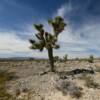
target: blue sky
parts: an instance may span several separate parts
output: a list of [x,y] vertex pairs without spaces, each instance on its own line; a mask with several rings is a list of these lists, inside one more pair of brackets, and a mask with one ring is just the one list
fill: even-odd
[[30,50],[29,47],[30,45],[28,41],[29,38],[34,38],[34,33],[36,32],[32,26],[32,24],[37,23],[43,23],[45,27],[46,30],[50,30],[49,26],[46,21],[47,19],[52,18],[59,15],[63,17],[68,25],[65,30],[65,31],[60,34],[59,38],[59,42],[61,46],[62,47],[58,50],[54,50],[54,55],[62,56],[68,53],[69,57],[87,57],[92,54],[97,57],[100,57],[100,30],[100,0],[0,0],[0,57],[44,57],[42,58],[47,57],[47,53],[45,50],[41,53],[37,50]]

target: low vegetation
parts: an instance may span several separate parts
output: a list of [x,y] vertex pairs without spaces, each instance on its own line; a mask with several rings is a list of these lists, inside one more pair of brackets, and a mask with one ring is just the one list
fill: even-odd
[[78,86],[74,83],[70,81],[60,80],[59,80],[56,86],[57,89],[63,93],[63,95],[67,95],[68,94],[73,98],[78,98],[82,97],[83,94],[82,89],[82,88]]
[[[100,90],[100,81],[99,79],[100,75],[97,71],[99,67],[100,63],[99,64],[100,60],[97,62],[97,60],[94,60],[94,63],[88,63],[88,61],[77,61],[68,59],[68,61],[67,62],[63,61],[61,62],[59,57],[57,56],[53,59],[56,59],[57,62],[55,63],[56,69],[56,73],[48,72],[48,64],[48,60],[46,59],[42,59],[19,61],[8,61],[0,62],[1,66],[0,65],[0,69],[7,70],[9,70],[7,71],[0,71],[0,99],[3,100],[43,100],[43,98],[45,98],[44,100],[58,100],[58,98],[62,98],[59,100],[67,99],[69,100],[69,98],[73,99],[86,100],[92,100],[92,98],[91,94],[94,96],[95,100],[99,100],[97,99],[100,98],[99,92]],[[7,73],[12,71],[16,72],[16,77],[14,73]],[[15,79],[18,74],[18,79],[15,80]],[[11,93],[12,95],[13,93],[13,99],[12,97]],[[50,94],[52,93],[52,97]],[[90,98],[87,97],[91,96],[90,97]],[[41,74],[42,72],[42,76]],[[92,88],[92,92],[91,90]]]
[[54,58],[54,62],[56,62],[60,60],[59,56],[55,56]]
[[85,83],[86,81],[85,85],[89,88],[93,88],[95,89],[98,88],[96,89],[100,88],[100,85],[94,81],[92,77],[91,76],[87,76],[86,78],[85,76]]
[[67,61],[68,59],[68,55],[66,54],[63,58],[64,61]]
[[92,76],[84,74],[79,78],[85,81],[85,86],[87,86],[89,88],[100,89],[100,85],[98,83],[94,81]]
[[92,55],[91,54],[88,60],[91,64],[92,63],[94,62],[94,56]]
[[7,92],[6,87],[6,81],[7,81],[11,78],[11,74],[6,72],[7,71],[0,71],[0,100],[11,100],[12,96]]

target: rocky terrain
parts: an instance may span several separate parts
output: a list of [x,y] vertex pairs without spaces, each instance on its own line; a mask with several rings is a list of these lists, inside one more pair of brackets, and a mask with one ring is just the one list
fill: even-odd
[[[7,76],[3,76],[6,77],[10,76],[9,77],[6,81],[5,86],[7,94],[8,92],[11,96],[8,98],[7,99],[7,95],[0,95],[0,100],[100,100],[100,61],[98,60],[93,63],[89,63],[88,61],[82,61],[78,60],[74,61],[62,61],[64,62],[59,61],[55,62],[55,67],[56,71],[55,73],[49,72],[49,64],[47,60],[23,60],[19,61],[19,60],[14,61],[10,60],[9,61],[3,60],[5,61],[0,61],[0,73],[4,73],[8,73]],[[1,74],[0,79],[2,79],[2,74]]]

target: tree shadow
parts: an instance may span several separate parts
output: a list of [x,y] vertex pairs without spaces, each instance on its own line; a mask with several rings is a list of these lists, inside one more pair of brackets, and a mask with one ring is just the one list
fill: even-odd
[[[92,68],[90,69],[77,69],[79,68],[69,71],[63,71],[59,72],[61,71],[56,71],[55,69],[54,73],[55,73],[62,76],[66,77],[67,76],[72,76],[80,74],[95,74],[94,70]],[[52,71],[48,70],[48,71],[44,71],[44,72],[39,75],[41,76],[47,74]]]
[[61,77],[59,78],[66,79],[67,77],[68,76],[74,76],[80,74],[95,74],[94,70],[92,69],[76,69],[69,71],[65,71],[57,72],[59,71],[55,72]]

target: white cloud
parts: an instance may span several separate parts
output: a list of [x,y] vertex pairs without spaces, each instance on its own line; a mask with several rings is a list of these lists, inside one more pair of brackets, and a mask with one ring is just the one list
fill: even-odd
[[12,33],[0,33],[0,50],[6,50],[14,52],[24,52],[22,51],[26,52],[30,50],[27,48],[29,45],[28,41],[24,41],[19,38],[16,34]]
[[[71,4],[65,4],[67,5],[62,5],[57,11],[55,14],[56,15],[54,16],[59,15],[65,18],[65,22],[66,21],[68,25],[65,30],[65,31],[60,34],[59,38],[59,42],[61,42],[61,47],[60,51],[54,53],[59,55],[61,56],[67,53],[70,57],[86,57],[92,54],[93,54],[98,57],[99,55],[100,57],[100,54],[97,53],[100,51],[100,33],[99,35],[100,31],[100,21],[95,21],[94,23],[94,19],[93,19],[89,21],[89,19],[85,21],[84,20],[84,24],[82,26],[75,30],[70,24],[69,20],[66,19],[68,14],[72,14],[70,13],[75,10],[74,7],[73,8]],[[64,46],[63,44],[64,42]]]
[[59,9],[58,8],[56,14],[54,15],[59,16],[65,17],[64,16],[69,13],[73,10],[72,7],[71,3],[70,2],[67,4],[62,5]]
[[17,33],[11,32],[13,33],[7,32],[9,33],[5,32],[1,32],[0,35],[0,57],[16,57],[17,56],[22,57],[20,56],[25,57],[23,56],[28,57],[38,57],[43,58],[41,57],[46,58],[44,57],[48,58],[47,57],[46,51],[42,52],[40,52],[36,50],[31,50],[29,49],[30,45],[29,41],[27,40],[23,40],[19,37],[15,34]]
[[71,28],[68,26],[67,26],[64,31],[60,34],[59,39],[60,42],[70,43],[74,43],[75,45],[75,43],[84,44],[87,42],[85,41],[84,41],[78,38],[78,36],[73,34]]

